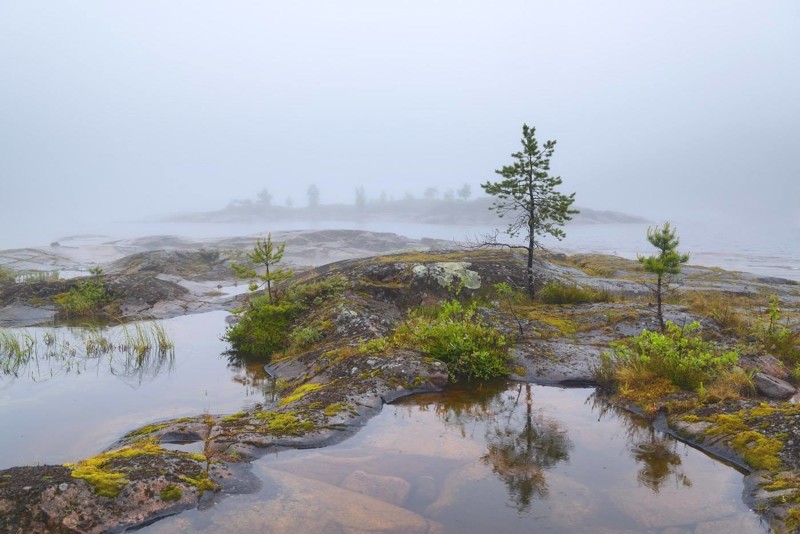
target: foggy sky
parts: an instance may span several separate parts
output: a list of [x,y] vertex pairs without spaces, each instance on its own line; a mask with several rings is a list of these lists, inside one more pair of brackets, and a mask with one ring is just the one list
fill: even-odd
[[55,224],[74,218],[137,218],[180,211],[221,208],[233,199],[251,197],[266,186],[280,204],[291,194],[297,206],[305,203],[305,190],[312,182],[320,188],[322,202],[353,202],[355,186],[363,185],[371,198],[384,191],[398,198],[433,185],[442,190],[470,182],[474,192],[518,151],[522,122],[537,127],[538,138],[558,140],[552,170],[564,178],[563,192],[575,191],[578,206],[624,211],[656,219],[689,213],[738,216],[755,213],[800,225],[800,4],[796,0],[544,1],[339,1],[295,2],[186,0],[182,1],[0,0],[0,179],[2,183],[0,222],[4,232],[44,215]]

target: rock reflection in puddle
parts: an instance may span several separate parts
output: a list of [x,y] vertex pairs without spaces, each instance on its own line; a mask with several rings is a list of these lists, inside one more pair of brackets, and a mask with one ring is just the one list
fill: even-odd
[[254,471],[265,483],[260,493],[225,498],[212,509],[188,512],[147,527],[145,532],[587,532],[766,532],[757,519],[741,502],[742,474],[652,429],[649,425],[608,408],[587,389],[563,389],[512,383],[479,388],[456,388],[443,394],[424,394],[387,407],[353,438],[333,447],[312,451],[287,451],[266,456],[254,464]]

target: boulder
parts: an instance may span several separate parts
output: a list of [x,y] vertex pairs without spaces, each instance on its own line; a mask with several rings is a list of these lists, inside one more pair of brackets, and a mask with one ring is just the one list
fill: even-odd
[[763,373],[758,373],[754,376],[754,380],[757,390],[763,395],[771,398],[782,399],[790,397],[797,391],[792,385],[785,381]]
[[790,373],[783,363],[772,355],[765,354],[755,357],[746,357],[740,359],[740,365],[745,369],[749,371],[755,370],[756,371],[782,380],[786,380],[790,377]]

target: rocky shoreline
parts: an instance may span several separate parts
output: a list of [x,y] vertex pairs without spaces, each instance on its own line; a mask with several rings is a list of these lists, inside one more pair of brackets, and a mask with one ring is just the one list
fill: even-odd
[[[594,369],[612,342],[656,326],[654,310],[647,304],[648,289],[635,261],[595,256],[540,256],[537,266],[537,280],[561,280],[610,293],[611,301],[562,306],[544,305],[528,308],[522,316],[492,300],[487,290],[499,281],[522,286],[524,272],[520,258],[506,251],[426,251],[345,260],[300,271],[293,282],[313,289],[337,278],[344,289],[332,296],[320,292],[313,308],[296,320],[297,325],[318,327],[323,335],[312,344],[278,354],[266,367],[281,387],[280,399],[273,405],[261,405],[237,414],[205,415],[162,422],[132,431],[106,453],[71,466],[17,467],[0,472],[0,530],[8,532],[120,532],[200,504],[216,494],[245,492],[253,486],[245,465],[272,449],[322,447],[348,437],[380,410],[383,404],[417,392],[441,390],[448,384],[448,366],[413,349],[380,349],[370,343],[392,332],[411,309],[452,298],[482,298],[481,319],[515,340],[511,379],[544,384],[594,384]],[[610,401],[652,418],[658,428],[749,471],[745,501],[764,516],[776,531],[789,531],[797,523],[800,468],[800,417],[796,406],[781,399],[760,398],[698,402],[695,394],[672,394],[641,405],[617,396]],[[174,246],[164,251],[164,240],[151,240],[156,250],[141,250],[116,258],[106,265],[109,281],[121,297],[124,315],[163,317],[234,306],[243,296],[225,293],[215,286],[230,287],[228,267],[253,241],[242,240],[222,250]],[[681,292],[706,292],[758,298],[776,294],[796,329],[800,290],[796,283],[698,267],[686,268]],[[70,281],[40,281],[13,285],[0,291],[0,323],[10,327],[47,320],[41,310],[54,316],[53,296],[65,290]],[[410,247],[429,249],[442,243],[404,241],[391,234],[371,236],[338,233],[338,254],[345,254],[342,239],[353,239],[363,256]],[[757,429],[767,438],[780,442],[779,465],[765,467],[734,442],[743,429]],[[666,306],[666,318],[678,323],[698,320],[723,343],[736,343],[714,318],[677,303]],[[307,241],[307,255],[293,258],[295,265],[315,265],[321,256],[319,242],[334,236],[305,234],[293,237]],[[786,382],[790,378],[758,360],[750,362],[755,372]],[[200,452],[177,450],[192,442]]]

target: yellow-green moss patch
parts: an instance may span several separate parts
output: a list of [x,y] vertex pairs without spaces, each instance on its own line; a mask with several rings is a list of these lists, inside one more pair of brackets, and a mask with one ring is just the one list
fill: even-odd
[[199,490],[201,494],[207,491],[215,491],[218,489],[218,485],[204,472],[194,478],[183,475],[179,475],[180,480],[194,486]]
[[163,453],[164,449],[159,446],[155,440],[143,439],[128,446],[101,454],[74,464],[65,464],[65,467],[72,469],[71,477],[84,480],[92,487],[96,494],[112,498],[116,497],[129,482],[124,473],[116,472],[107,469],[108,465],[112,460],[143,455],[153,455]]
[[153,424],[142,427],[136,430],[132,431],[125,435],[126,438],[141,436],[145,436],[166,428],[168,425],[168,423],[160,423],[156,424]]
[[292,393],[285,397],[279,402],[279,407],[299,400],[311,392],[322,388],[324,384],[316,383],[308,383],[300,386],[295,389]]
[[169,485],[160,492],[159,496],[161,500],[167,502],[181,500],[183,493],[181,488],[175,485]]
[[295,413],[283,413],[268,411],[255,414],[256,418],[265,420],[267,429],[271,434],[280,436],[285,435],[301,435],[313,429],[314,425],[313,421],[305,420]]

